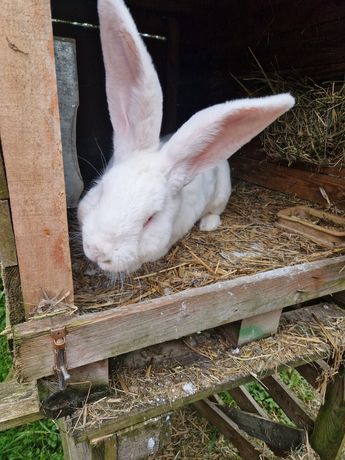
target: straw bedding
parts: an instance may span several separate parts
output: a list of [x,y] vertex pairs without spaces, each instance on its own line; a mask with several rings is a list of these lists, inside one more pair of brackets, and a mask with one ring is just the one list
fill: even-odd
[[291,206],[310,203],[286,194],[276,192],[246,183],[242,182],[236,184],[227,208],[222,217],[222,226],[214,232],[202,232],[196,227],[170,250],[167,256],[156,262],[144,266],[137,273],[115,278],[100,271],[84,257],[75,224],[72,223],[71,238],[75,293],[75,304],[81,312],[134,303],[182,291],[189,288],[204,286],[220,281],[253,274],[286,266],[330,257],[345,251],[340,249],[334,250],[327,250],[300,236],[289,233],[275,226],[278,211]]

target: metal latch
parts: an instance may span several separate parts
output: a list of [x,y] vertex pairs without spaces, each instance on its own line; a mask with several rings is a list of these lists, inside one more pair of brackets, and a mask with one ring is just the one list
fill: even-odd
[[60,389],[62,390],[66,388],[66,382],[71,377],[66,368],[67,365],[66,360],[66,331],[65,327],[57,329],[51,330],[51,336],[53,341],[54,351],[54,371],[57,377]]

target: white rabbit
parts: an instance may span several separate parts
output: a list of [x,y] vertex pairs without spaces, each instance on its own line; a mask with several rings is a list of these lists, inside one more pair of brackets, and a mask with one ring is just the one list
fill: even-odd
[[162,146],[159,140],[162,115],[162,94],[158,78],[150,57],[127,8],[122,0],[98,0],[98,6],[102,46],[106,75],[106,90],[111,121],[114,129],[114,155],[104,174],[79,203],[78,216],[81,226],[84,251],[87,257],[98,264],[101,269],[112,272],[134,272],[145,262],[154,261],[166,254],[170,247],[200,220],[200,229],[213,231],[220,223],[220,216],[226,205],[231,192],[230,174],[227,159],[278,117],[294,105],[294,98],[289,93],[262,98],[236,100],[213,106],[197,113],[188,121]]

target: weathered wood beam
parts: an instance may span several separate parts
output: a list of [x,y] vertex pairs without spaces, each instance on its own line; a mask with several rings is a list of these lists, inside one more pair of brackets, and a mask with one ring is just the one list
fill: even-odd
[[[103,421],[99,427],[85,428],[76,431],[74,435],[77,442],[82,442],[86,440],[105,436],[114,432],[144,421],[178,409],[184,406],[209,397],[214,394],[246,383],[252,380],[252,376],[247,374],[242,374],[233,379],[225,379],[220,383],[202,390],[194,395],[186,395],[173,401],[165,400],[162,397],[162,401],[159,405],[155,402],[149,407],[135,408],[128,414],[124,413],[113,419]],[[285,365],[279,366],[279,370],[288,367],[297,367],[302,361],[296,359],[296,361],[289,361]],[[261,374],[264,376],[274,372],[274,369],[268,369]],[[320,356],[319,352],[317,355],[310,354],[308,359],[312,360]]]
[[246,460],[258,460],[262,459],[262,453],[253,446],[253,445],[245,435],[239,428],[237,424],[230,418],[227,415],[221,408],[207,399],[195,402],[194,406],[200,414],[204,417],[224,435],[237,449],[241,457]]
[[345,453],[345,366],[342,365],[339,372],[327,386],[324,405],[320,409],[315,424],[314,430],[311,437],[311,445],[320,456],[322,460],[343,460]]
[[290,389],[276,376],[272,375],[263,379],[262,382],[270,394],[285,413],[296,425],[298,427],[306,429],[310,432],[313,429],[314,423],[313,419],[308,415],[302,403]]
[[223,334],[236,346],[241,346],[254,340],[258,340],[273,334],[278,330],[282,309],[277,309],[276,311],[272,311],[258,315],[253,316],[234,323],[223,326]]
[[50,3],[43,0],[3,0],[0,27],[3,38],[0,45],[1,66],[0,71],[0,111],[1,141],[10,200],[13,225],[16,243],[23,297],[27,316],[30,311],[42,298],[42,290],[53,297],[62,293],[70,292],[69,300],[72,301],[73,289],[68,237],[66,205],[57,92],[54,62],[53,40],[50,9]]
[[[263,408],[259,405],[244,386],[239,386],[239,387],[229,390],[229,392],[236,402],[240,409],[246,412],[255,414],[260,416],[266,419],[268,419],[267,415]],[[284,453],[275,446],[268,443],[269,448],[277,455],[280,456]]]
[[345,274],[342,270],[345,262],[345,256],[283,268],[190,290],[141,303],[77,317],[44,319],[17,325],[12,329],[16,345],[16,361],[22,377],[32,380],[52,374],[54,359],[50,334],[52,328],[66,326],[67,333],[66,344],[67,363],[70,369],[155,344],[182,337],[192,333],[260,314],[275,311],[289,305],[315,298],[345,289]]
[[229,390],[230,395],[233,397],[239,407],[243,410],[247,412],[256,414],[267,419],[267,415],[263,408],[257,403],[245,386],[240,386]]
[[345,184],[343,178],[292,168],[243,156],[240,155],[232,159],[231,164],[234,171],[234,176],[252,183],[263,186],[270,189],[294,194],[300,197],[322,205],[327,205],[327,202],[321,193],[319,188],[323,188],[332,202],[341,209],[345,209]]
[[0,384],[0,431],[6,430],[14,427],[40,419],[43,417],[40,411],[38,392],[36,383],[25,384],[14,381],[7,381]]
[[305,434],[304,430],[287,426],[283,424],[272,421],[254,414],[252,414],[227,406],[222,406],[221,410],[243,430],[248,434],[262,440],[280,450],[287,453],[303,444],[305,441]]
[[319,384],[318,383],[318,378],[321,376],[322,372],[326,371],[330,368],[329,367],[327,363],[321,360],[312,363],[306,364],[305,364],[297,368],[297,370],[308,383],[315,388],[318,388]]

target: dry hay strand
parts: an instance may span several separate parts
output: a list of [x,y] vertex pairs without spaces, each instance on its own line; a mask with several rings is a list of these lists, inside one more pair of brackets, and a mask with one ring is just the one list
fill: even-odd
[[155,263],[147,264],[135,274],[114,276],[102,272],[84,257],[75,220],[71,222],[71,244],[75,294],[75,303],[81,312],[130,304],[179,292],[190,288],[204,286],[221,281],[301,263],[314,261],[344,253],[344,249],[327,250],[301,236],[276,228],[277,211],[295,205],[310,205],[310,203],[286,194],[276,192],[240,181],[235,187],[226,210],[223,214],[221,227],[212,232],[201,232],[197,226],[174,246],[167,255]]
[[[275,160],[286,160],[290,164],[297,162],[309,163],[320,167],[325,166],[340,168],[345,166],[345,81],[330,81],[318,84],[308,77],[302,78],[290,76],[281,77],[277,71],[267,75],[261,67],[260,77],[244,78],[241,86],[251,95],[256,94],[279,93],[289,91],[296,99],[296,104],[294,108],[283,115],[261,133],[263,149],[269,158]],[[249,89],[253,85],[260,86],[254,92]]]

